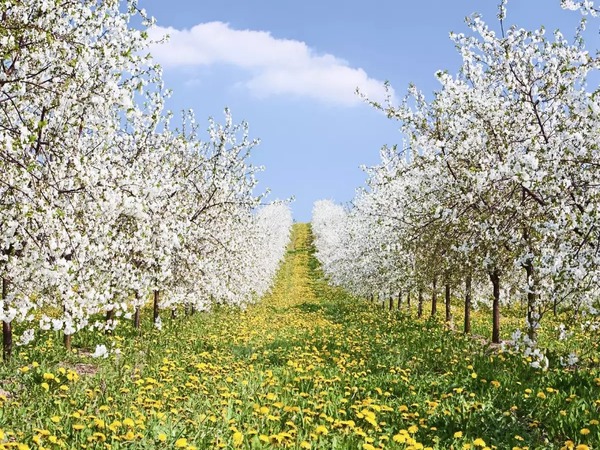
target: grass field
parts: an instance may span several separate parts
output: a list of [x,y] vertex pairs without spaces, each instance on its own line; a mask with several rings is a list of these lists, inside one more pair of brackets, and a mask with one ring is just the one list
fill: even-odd
[[[463,336],[432,320],[417,320],[412,313],[387,310],[350,296],[324,283],[312,251],[309,225],[299,224],[294,227],[291,246],[270,295],[244,311],[225,308],[165,321],[162,333],[148,327],[140,337],[125,326],[111,336],[88,333],[74,338],[74,353],[64,354],[59,336],[49,332],[30,346],[21,348],[11,364],[0,367],[0,448],[113,448],[292,448],[296,449],[451,448],[457,449],[568,448],[586,449],[600,447],[600,373],[593,363],[597,355],[597,343],[579,369],[542,371],[531,368],[521,356],[489,347],[479,339]],[[90,358],[95,344],[108,341],[113,353],[106,359]],[[488,317],[475,313],[475,329],[483,329]]]

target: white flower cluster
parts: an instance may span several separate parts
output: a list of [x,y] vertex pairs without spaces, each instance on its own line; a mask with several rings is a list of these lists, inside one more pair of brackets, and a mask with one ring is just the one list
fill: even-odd
[[[147,31],[129,27],[141,18],[146,27],[152,24],[131,0],[125,9],[119,0],[33,1],[4,1],[0,39],[2,54],[0,77],[0,275],[2,283],[0,318],[5,324],[34,321],[33,310],[40,314],[39,328],[60,330],[69,335],[84,327],[115,327],[119,318],[136,316],[152,292],[159,308],[192,307],[200,311],[214,302],[242,305],[254,300],[268,289],[287,242],[292,220],[288,206],[281,203],[260,207],[263,196],[255,194],[257,168],[249,163],[250,152],[257,142],[248,138],[247,124],[234,124],[228,110],[223,125],[211,120],[206,138],[201,137],[192,112],[185,113],[177,130],[171,123],[171,115],[163,110],[167,92],[162,85],[160,69],[148,55]],[[109,316],[107,323],[92,318],[101,312]],[[47,310],[62,311],[60,317],[44,315]],[[30,341],[34,334],[28,330],[20,342]]]

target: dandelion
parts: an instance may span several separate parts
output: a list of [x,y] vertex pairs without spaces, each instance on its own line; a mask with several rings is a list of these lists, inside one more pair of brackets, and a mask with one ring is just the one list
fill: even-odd
[[242,433],[238,431],[235,431],[233,435],[233,444],[236,448],[237,447],[241,446],[244,440],[244,437]]
[[187,447],[188,443],[186,438],[180,438],[176,440],[175,445],[176,448],[183,448]]
[[328,433],[328,428],[323,425],[318,425],[315,430],[315,433],[318,435],[327,435]]

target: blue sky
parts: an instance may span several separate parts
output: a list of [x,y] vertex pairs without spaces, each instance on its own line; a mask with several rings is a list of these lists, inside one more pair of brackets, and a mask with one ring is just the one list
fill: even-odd
[[[430,93],[438,87],[433,74],[440,69],[457,70],[461,61],[448,37],[449,31],[466,32],[464,17],[477,11],[497,29],[497,2],[492,0],[414,1],[384,0],[368,2],[330,0],[294,2],[278,0],[225,0],[208,2],[187,0],[140,0],[140,6],[157,19],[158,33],[169,32],[171,42],[151,51],[164,68],[164,80],[174,93],[167,106],[174,111],[192,107],[201,123],[209,116],[221,119],[224,106],[231,108],[234,121],[249,121],[251,136],[261,138],[261,145],[254,150],[253,162],[267,168],[260,176],[260,189],[271,188],[270,200],[296,197],[292,207],[296,221],[309,221],[313,202],[325,198],[344,203],[351,200],[357,187],[364,183],[364,175],[358,166],[377,164],[380,146],[402,143],[397,125],[358,99],[353,92],[358,85],[372,97],[381,99],[383,82],[389,80],[397,97],[402,97],[409,83],[413,82],[425,92]],[[559,27],[566,36],[571,36],[581,16],[560,9],[559,0],[511,0],[508,5],[507,23],[530,29],[544,25],[549,31]],[[599,48],[598,23],[591,20],[587,37],[589,49]]]

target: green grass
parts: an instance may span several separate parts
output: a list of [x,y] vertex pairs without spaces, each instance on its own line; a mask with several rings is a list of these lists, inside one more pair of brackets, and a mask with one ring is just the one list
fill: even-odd
[[[5,397],[0,409],[0,448],[138,448],[314,448],[326,449],[387,448],[531,448],[556,449],[579,445],[599,448],[600,375],[592,360],[598,356],[596,348],[577,370],[534,370],[521,356],[491,348],[480,341],[452,331],[436,320],[416,320],[414,312],[388,311],[325,284],[313,255],[309,226],[295,225],[292,245],[270,295],[245,311],[219,307],[212,312],[165,320],[162,333],[147,327],[140,336],[128,326],[120,327],[113,336],[86,332],[74,337],[75,351],[67,355],[60,344],[61,337],[52,333],[42,335],[35,344],[22,348],[11,363],[0,368],[0,388]],[[120,349],[121,353],[99,361],[86,355],[101,341]],[[489,321],[486,312],[474,313],[474,327],[483,334]],[[587,344],[584,335],[575,339]]]

